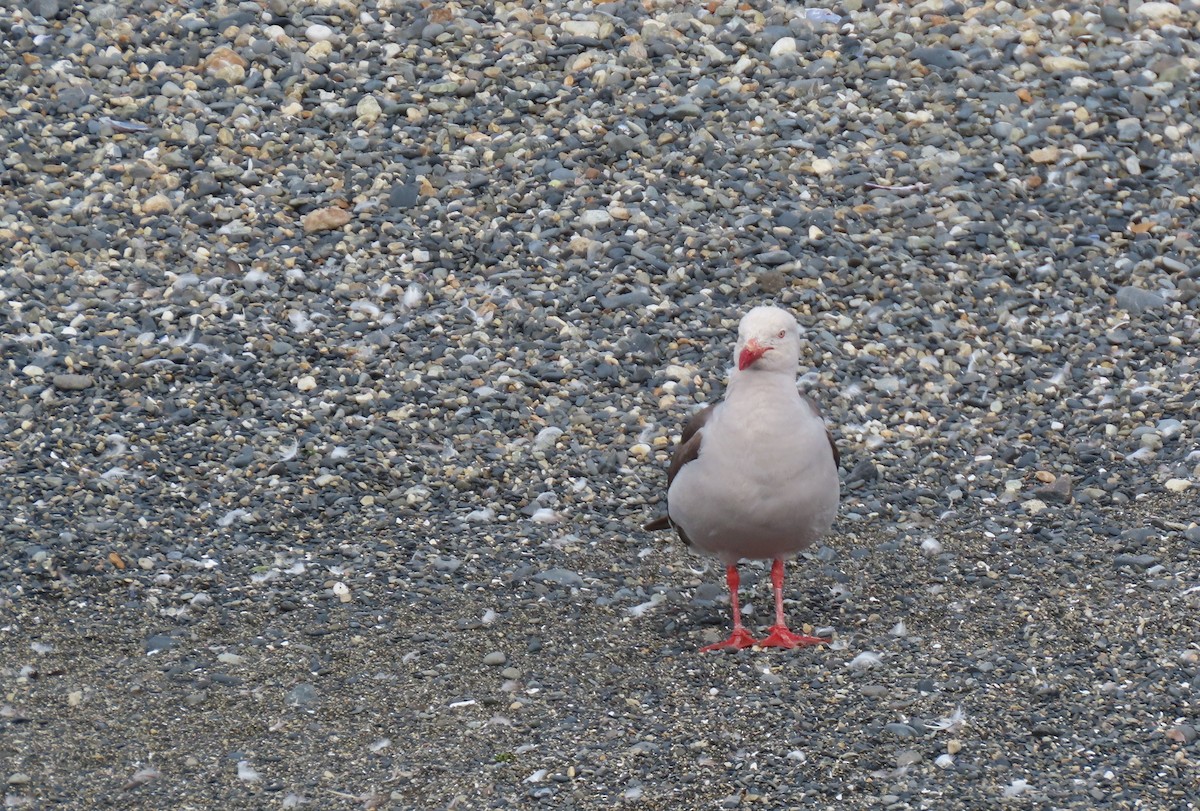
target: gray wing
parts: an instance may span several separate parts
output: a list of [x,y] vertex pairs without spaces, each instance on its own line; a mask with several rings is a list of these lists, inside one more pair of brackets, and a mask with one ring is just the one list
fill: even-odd
[[[813,414],[824,422],[823,415],[815,400],[806,394],[801,394],[800,396],[813,412]],[[835,462],[835,466],[840,467],[840,454],[829,429],[826,426],[826,434],[833,456]]]

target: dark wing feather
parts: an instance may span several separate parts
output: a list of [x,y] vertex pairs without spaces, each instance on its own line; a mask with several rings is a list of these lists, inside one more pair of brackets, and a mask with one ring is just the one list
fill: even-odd
[[[668,489],[679,471],[688,463],[694,460],[699,456],[702,440],[701,430],[711,416],[717,404],[710,404],[693,415],[686,424],[668,470]],[[651,531],[665,529],[672,525],[686,545],[692,544],[680,527],[671,522],[668,514],[662,514],[644,524],[644,529]]]
[[684,465],[694,460],[699,456],[702,439],[701,430],[710,418],[716,405],[710,404],[693,415],[683,429],[680,440],[668,471],[668,488]]
[[[840,454],[834,440],[831,432],[826,427],[826,434],[833,456],[835,463],[835,467],[840,467]],[[806,394],[801,394],[802,399],[806,402],[814,414],[824,422],[823,416],[821,411],[815,400]]]

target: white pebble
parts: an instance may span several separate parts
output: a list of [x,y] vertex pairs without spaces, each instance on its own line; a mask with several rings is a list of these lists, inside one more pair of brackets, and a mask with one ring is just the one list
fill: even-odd
[[785,36],[777,40],[772,46],[770,50],[770,57],[776,57],[782,55],[795,53],[797,49],[797,44],[795,39],[789,36]]
[[321,24],[314,24],[309,26],[305,30],[305,36],[309,41],[314,43],[327,41],[332,38],[334,33],[333,29],[328,26]]
[[562,23],[561,27],[564,33],[569,36],[574,37],[590,38],[594,39],[599,37],[600,33],[600,26],[599,22],[588,20],[567,20]]
[[954,759],[951,755],[943,753],[935,759],[935,765],[941,769],[950,769],[954,764]]
[[612,222],[612,216],[606,209],[592,209],[582,212],[579,216],[580,225],[584,228],[595,228],[607,226]]
[[878,666],[882,664],[882,660],[879,655],[872,652],[868,652],[864,651],[852,659],[847,666],[854,670],[866,670]]
[[1015,779],[1011,784],[1003,789],[1003,797],[1008,798],[1016,797],[1024,792],[1030,787],[1028,781],[1024,779]]
[[543,507],[539,509],[531,516],[531,520],[537,523],[549,524],[556,523],[562,520],[560,515],[552,509]]
[[939,554],[942,552],[943,548],[942,544],[936,539],[932,537],[926,537],[921,543],[921,548],[924,553],[931,556]]
[[302,375],[297,382],[297,387],[299,391],[304,392],[312,391],[317,385],[315,378],[311,375]]
[[238,762],[237,767],[237,775],[239,779],[248,782],[256,782],[261,780],[261,775],[250,765],[249,761],[243,760]]
[[1144,17],[1152,21],[1163,21],[1177,18],[1181,13],[1181,9],[1176,3],[1166,2],[1161,2],[1155,1],[1142,3],[1133,11],[1136,15]]
[[549,426],[540,430],[533,442],[533,449],[544,451],[553,448],[558,440],[564,433],[563,429],[553,426]]
[[340,602],[347,603],[352,600],[350,589],[344,582],[339,581],[334,583],[332,590],[335,596],[337,596]]

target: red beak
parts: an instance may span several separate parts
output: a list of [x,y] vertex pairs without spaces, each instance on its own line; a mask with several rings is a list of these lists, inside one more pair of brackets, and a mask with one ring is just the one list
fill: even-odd
[[755,339],[749,339],[738,356],[738,370],[744,370],[753,364],[769,351],[771,347],[761,345]]

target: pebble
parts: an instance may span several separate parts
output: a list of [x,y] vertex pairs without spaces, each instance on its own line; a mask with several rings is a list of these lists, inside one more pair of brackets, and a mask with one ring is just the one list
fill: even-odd
[[52,381],[54,388],[63,391],[80,391],[92,387],[95,381],[92,375],[86,374],[64,373],[58,373],[53,376]]
[[204,69],[210,75],[231,85],[238,85],[244,81],[246,74],[247,60],[234,50],[228,47],[219,47],[209,54],[204,63]]
[[584,228],[599,228],[609,225],[612,221],[612,216],[607,210],[599,209],[592,209],[581,212],[579,219],[580,226]]
[[1183,13],[1177,4],[1169,2],[1150,1],[1142,3],[1133,8],[1134,14],[1154,22],[1163,22],[1176,19]]
[[588,20],[566,20],[561,25],[564,34],[572,37],[594,39],[600,37],[600,26],[599,22]]
[[161,193],[153,195],[142,202],[141,207],[142,213],[148,215],[156,215],[169,214],[173,212],[175,208],[173,201],[166,195]]
[[1043,57],[1042,62],[1042,66],[1045,71],[1049,73],[1058,73],[1072,71],[1086,71],[1089,67],[1088,63],[1084,60],[1073,57],[1057,55]]
[[334,35],[334,30],[330,27],[323,24],[312,24],[304,29],[304,37],[313,43],[323,43],[329,41]]
[[382,108],[377,99],[371,95],[367,95],[358,101],[355,108],[356,116],[356,121],[360,126],[369,127],[375,124],[382,114]]
[[338,229],[350,222],[353,214],[345,209],[335,206],[330,206],[313,210],[304,215],[301,220],[301,225],[305,232],[311,233]]
[[1166,299],[1159,293],[1133,286],[1124,286],[1117,291],[1116,298],[1117,306],[1133,313],[1141,313],[1151,310],[1160,309],[1166,305]]
[[794,37],[784,36],[775,41],[769,52],[771,57],[776,57],[787,54],[794,54],[797,49],[797,43]]
[[499,666],[504,665],[507,661],[506,655],[501,651],[494,651],[485,655],[483,659],[483,664],[487,666]]

